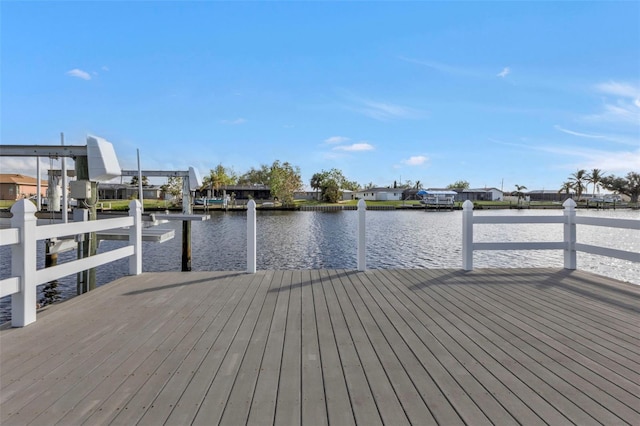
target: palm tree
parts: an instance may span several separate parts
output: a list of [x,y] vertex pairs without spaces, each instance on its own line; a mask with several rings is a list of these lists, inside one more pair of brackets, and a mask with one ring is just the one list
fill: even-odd
[[558,193],[560,193],[564,192],[567,196],[567,198],[570,198],[571,191],[573,187],[572,183],[568,181],[566,182],[564,182],[562,186],[558,191]]
[[222,187],[235,184],[237,180],[237,176],[233,170],[225,168],[222,164],[218,164],[215,168],[210,170],[209,174],[203,178],[203,187],[208,188],[212,192],[211,196],[215,196],[214,189],[216,193]]
[[582,194],[586,188],[585,184],[589,177],[585,169],[578,170],[569,177],[569,181],[571,182],[572,186],[576,193],[576,200],[580,200]]
[[588,176],[588,181],[586,182],[593,184],[593,195],[594,197],[597,189],[598,194],[601,181],[604,176],[602,170],[598,169],[592,169],[591,173]]
[[518,198],[518,204],[520,204],[522,199],[525,197],[525,194],[521,191],[528,188],[527,187],[523,185],[516,185],[518,184],[515,185],[516,189],[515,194]]
[[322,187],[327,177],[327,172],[323,171],[319,173],[315,173],[311,178],[310,181],[310,185],[312,189],[316,190],[316,198],[318,201],[320,200],[319,191]]

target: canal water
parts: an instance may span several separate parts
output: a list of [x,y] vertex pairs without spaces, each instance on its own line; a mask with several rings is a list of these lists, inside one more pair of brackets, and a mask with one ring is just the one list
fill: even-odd
[[[356,252],[357,211],[320,212],[260,211],[257,216],[257,266],[258,270],[277,269],[357,269]],[[371,269],[406,268],[462,268],[462,212],[403,211],[368,211],[366,220],[367,240],[367,267]],[[246,270],[246,215],[242,213],[213,212],[211,220],[192,223],[192,270]],[[474,241],[562,241],[563,228],[561,224],[503,224],[499,225],[475,225]],[[482,251],[474,253],[474,267],[563,267],[563,255],[561,251]],[[159,225],[164,228],[174,229],[176,238],[163,243],[143,242],[143,272],[177,271],[181,270],[181,221]],[[634,231],[579,225],[577,232],[578,242],[631,251],[640,251],[640,236],[638,231]],[[578,268],[640,285],[640,264],[578,252]],[[99,286],[126,275],[129,261],[124,259],[96,269]],[[562,215],[562,210],[494,210],[473,212],[477,215]],[[640,219],[640,212],[629,210],[579,211],[577,215]],[[57,289],[60,299],[72,298],[76,292],[76,280],[74,276],[60,280]],[[0,247],[0,279],[8,277],[10,270],[10,247]],[[9,319],[10,301],[8,297],[0,300],[0,323]],[[103,241],[98,251],[105,251],[123,246],[125,242]],[[44,245],[41,241],[37,262],[40,269],[44,264]],[[59,263],[74,259],[74,251],[60,254]],[[40,300],[44,285],[39,287]]]

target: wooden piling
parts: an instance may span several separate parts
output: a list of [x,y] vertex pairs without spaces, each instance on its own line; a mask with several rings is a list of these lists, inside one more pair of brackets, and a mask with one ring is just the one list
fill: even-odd
[[191,220],[183,220],[182,225],[182,271],[185,272],[191,271]]

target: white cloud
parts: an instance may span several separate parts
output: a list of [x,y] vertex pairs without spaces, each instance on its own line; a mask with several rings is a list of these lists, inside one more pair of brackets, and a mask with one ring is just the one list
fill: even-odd
[[632,151],[620,151],[612,152],[607,150],[587,149],[571,147],[544,146],[539,149],[548,152],[575,160],[565,165],[567,169],[589,169],[598,168],[604,170],[608,173],[618,173],[625,174],[631,170],[637,170],[640,166],[640,150]]
[[411,156],[410,158],[400,161],[404,164],[410,166],[419,166],[425,164],[428,160],[428,156],[419,155],[417,156]]
[[566,129],[565,129],[558,125],[557,124],[554,128],[560,131],[571,135],[588,138],[599,139],[606,139],[606,137],[599,135],[597,135],[582,133]]
[[434,61],[412,59],[401,56],[398,59],[408,62],[417,64],[422,65],[440,72],[447,74],[463,76],[470,77],[482,77],[482,73],[464,67],[456,66],[451,65]]
[[106,72],[110,71],[110,69],[106,66],[102,66],[101,69]]
[[623,82],[619,82],[610,81],[610,82],[598,84],[595,86],[598,91],[608,94],[619,96],[625,98],[631,98],[636,100],[636,101],[640,100],[640,87],[635,86],[629,83]]
[[[37,173],[37,158],[31,157],[0,157],[0,169],[2,173],[11,174],[21,174],[32,177],[36,177]],[[47,172],[49,168],[60,169],[60,163],[59,159],[50,161],[51,160],[40,159],[41,173],[41,179],[46,180],[47,178]],[[67,167],[73,167],[73,163],[72,160],[67,159]]]
[[614,104],[604,104],[602,112],[584,117],[587,121],[604,122],[609,122],[631,124],[637,127],[640,123],[640,102],[635,102],[631,103],[624,100],[619,100]]
[[330,144],[338,144],[346,142],[350,140],[348,137],[340,136],[333,136],[324,140],[325,143]]
[[423,114],[419,111],[408,107],[389,103],[366,100],[359,100],[360,105],[351,108],[351,109],[371,118],[381,121],[387,121],[393,119],[402,119],[417,118]]
[[610,81],[606,83],[602,83],[595,85],[595,89],[600,92],[609,95],[618,97],[614,103],[610,102],[605,102],[603,106],[603,111],[597,114],[593,114],[585,117],[588,121],[611,122],[630,124],[636,127],[640,124],[640,86],[634,85],[630,83]]
[[222,120],[221,122],[222,124],[237,125],[243,124],[247,122],[247,120],[243,118],[236,118],[238,119],[228,120]]
[[594,134],[579,132],[563,128],[557,124],[554,128],[559,131],[575,136],[580,137],[591,139],[598,139],[627,145],[636,146],[640,145],[640,139],[637,137],[633,137],[617,134]]
[[350,152],[361,151],[368,151],[376,149],[370,144],[365,142],[361,142],[359,143],[355,143],[350,145],[338,146],[334,148],[333,149],[337,151],[346,151]]
[[529,145],[514,143],[500,142],[501,144],[511,146],[553,154],[553,161],[567,159],[567,162],[561,165],[561,167],[568,170],[587,169],[587,170],[597,168],[613,174],[625,174],[632,170],[637,170],[640,166],[640,149],[629,151],[613,151],[605,149],[594,149],[577,146],[547,145],[539,144]]
[[75,77],[86,80],[91,80],[91,75],[87,72],[76,68],[66,72],[66,75],[68,75],[72,77]]
[[509,67],[505,67],[501,72],[497,74],[497,78],[498,77],[504,78],[505,77],[511,73],[511,71]]

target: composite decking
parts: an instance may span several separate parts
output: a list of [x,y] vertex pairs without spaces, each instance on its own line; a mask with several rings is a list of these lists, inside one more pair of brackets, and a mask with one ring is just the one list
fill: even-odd
[[197,424],[332,425],[579,424],[640,424],[640,287],[587,273],[557,269],[481,269],[471,272],[448,270],[375,270],[364,272],[335,270],[260,271],[254,275],[232,272],[147,273],[122,279],[39,312],[37,322],[25,328],[0,330],[0,425]]

